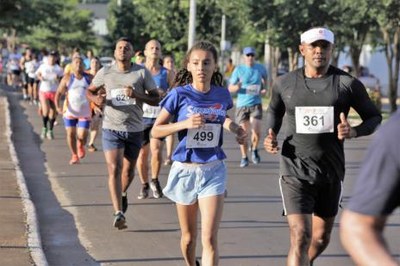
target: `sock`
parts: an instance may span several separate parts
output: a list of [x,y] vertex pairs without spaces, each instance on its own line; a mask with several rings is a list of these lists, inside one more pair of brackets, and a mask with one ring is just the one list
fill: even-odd
[[127,192],[122,192],[122,197],[126,197],[127,196]]
[[48,120],[49,122],[49,117],[47,116],[45,116],[42,118],[43,122],[43,127],[46,128],[47,128]]
[[52,130],[53,130],[54,126],[54,123],[56,119],[54,118],[50,119],[49,120],[49,129]]

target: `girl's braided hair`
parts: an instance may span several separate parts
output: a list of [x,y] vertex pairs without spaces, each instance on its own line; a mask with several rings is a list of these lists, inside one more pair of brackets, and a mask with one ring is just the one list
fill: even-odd
[[[181,86],[189,84],[193,82],[192,75],[186,68],[190,58],[191,54],[194,50],[200,50],[210,52],[213,56],[215,63],[218,63],[218,54],[216,49],[214,45],[207,41],[199,41],[191,47],[191,48],[187,53],[184,59],[183,64],[183,68],[180,69],[175,76],[173,87]],[[211,83],[213,85],[223,86],[223,76],[218,70],[212,74]]]

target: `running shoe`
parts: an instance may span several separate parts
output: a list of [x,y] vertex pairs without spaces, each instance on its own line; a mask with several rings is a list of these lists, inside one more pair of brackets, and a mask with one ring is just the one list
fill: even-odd
[[255,164],[259,164],[260,162],[260,157],[258,153],[258,152],[257,148],[256,150],[253,150],[252,153],[252,162]]
[[89,144],[91,145],[88,145],[88,150],[89,152],[93,152],[97,151],[97,149],[93,144]]
[[196,262],[196,266],[200,266],[200,263],[197,259]]
[[43,127],[42,130],[40,137],[42,140],[46,138],[47,132],[47,128]]
[[75,154],[73,154],[70,161],[69,162],[70,165],[77,164],[79,163],[79,159],[77,155]]
[[158,177],[157,179],[153,179],[150,184],[151,190],[152,188],[153,196],[153,197],[158,199],[159,198],[163,197],[162,189],[158,180]]
[[125,229],[127,228],[126,221],[125,217],[121,211],[120,211],[113,215],[115,216],[113,226],[119,230]]
[[125,213],[126,213],[126,212],[128,208],[128,200],[127,193],[126,195],[122,195],[122,212]]
[[54,135],[53,130],[48,130],[46,135],[47,139],[52,140],[54,139]]
[[242,158],[240,163],[240,167],[243,168],[248,166],[249,164],[248,158],[246,157],[247,158]]
[[148,197],[149,191],[149,185],[150,184],[147,183],[143,184],[139,194],[138,197],[138,199],[146,199]]
[[82,142],[78,140],[77,142],[78,146],[77,144],[78,155],[80,159],[84,158],[86,154],[84,145],[81,143]]

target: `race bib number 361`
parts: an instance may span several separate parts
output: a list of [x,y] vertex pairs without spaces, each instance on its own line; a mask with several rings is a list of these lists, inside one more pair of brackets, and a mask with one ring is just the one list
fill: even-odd
[[219,141],[221,129],[221,124],[205,124],[202,128],[196,129],[188,129],[186,144],[187,149],[188,148],[213,148],[217,146]]
[[334,110],[332,106],[324,107],[307,106],[305,107],[296,107],[295,109],[296,129],[296,133],[305,134],[309,134],[330,133],[334,132]]

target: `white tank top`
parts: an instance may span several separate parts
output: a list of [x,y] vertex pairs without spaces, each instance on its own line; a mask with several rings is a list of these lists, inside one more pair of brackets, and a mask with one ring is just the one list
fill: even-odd
[[91,113],[90,104],[86,96],[86,91],[89,85],[89,79],[85,73],[82,78],[78,79],[72,74],[71,74],[69,83],[67,88],[68,88],[66,100],[66,107],[64,113],[64,117],[83,118],[91,118]]

